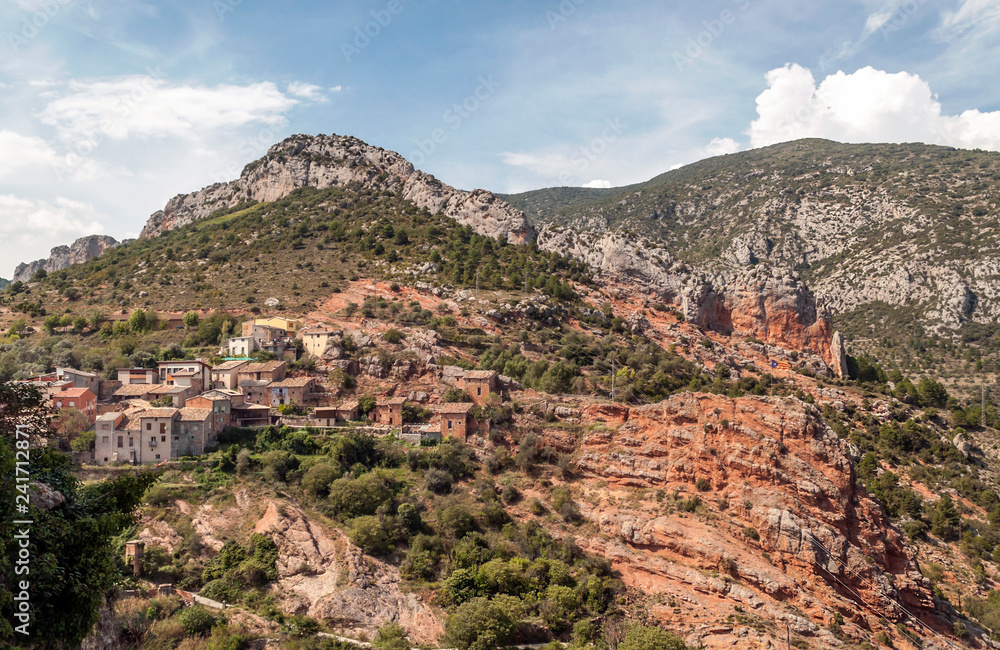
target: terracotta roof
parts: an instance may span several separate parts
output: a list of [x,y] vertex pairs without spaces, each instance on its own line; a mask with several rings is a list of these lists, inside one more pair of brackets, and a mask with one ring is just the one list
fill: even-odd
[[114,421],[126,414],[119,412],[109,412],[99,415],[96,419],[99,421]]
[[186,392],[190,387],[162,384],[158,384],[151,387],[147,394],[154,395],[158,395],[177,394]]
[[133,415],[128,418],[126,422],[122,428],[122,430],[127,431],[141,431],[141,423],[139,415]]
[[202,374],[201,371],[177,371],[175,372],[170,372],[171,376],[176,377],[191,377]]
[[404,397],[399,397],[397,398],[385,398],[377,400],[377,406],[402,405],[408,400]]
[[274,382],[270,384],[270,388],[285,388],[304,387],[316,381],[316,378],[288,378],[278,382]]
[[180,409],[181,421],[203,421],[210,418],[213,412],[209,409],[204,409],[188,407]]
[[148,394],[154,388],[160,385],[146,384],[126,384],[117,389],[114,393],[114,396],[121,397],[136,397]]
[[464,379],[483,380],[492,378],[498,375],[498,372],[494,370],[481,370],[477,371],[466,371],[463,376]]
[[213,371],[227,371],[236,369],[248,364],[248,361],[228,361],[212,368]]
[[93,395],[93,391],[88,388],[72,388],[70,389],[66,389],[56,394],[54,397],[66,397],[75,398],[84,397],[87,392]]
[[160,408],[156,409],[149,409],[139,414],[139,417],[143,419],[154,418],[172,418],[179,412],[178,409],[168,408]]
[[476,406],[472,403],[447,403],[436,406],[433,410],[443,414],[467,414]]
[[325,326],[315,326],[299,332],[301,335],[320,334],[335,334],[340,331],[331,327]]
[[264,380],[251,380],[243,380],[239,382],[239,387],[265,387],[269,386],[271,382]]
[[241,374],[247,373],[266,372],[272,372],[277,370],[286,364],[282,361],[270,361],[272,362],[252,363],[242,369]]
[[242,411],[255,410],[270,411],[269,407],[263,405],[251,404],[241,404],[243,405],[234,406],[233,409],[235,411]]

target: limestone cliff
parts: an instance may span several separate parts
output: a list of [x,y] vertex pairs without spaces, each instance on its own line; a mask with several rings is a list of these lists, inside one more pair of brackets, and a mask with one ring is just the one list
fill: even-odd
[[303,187],[322,189],[356,184],[378,192],[398,192],[418,206],[434,213],[440,212],[462,224],[470,226],[479,234],[494,237],[506,236],[512,243],[525,243],[534,239],[535,232],[522,213],[491,193],[483,190],[468,192],[455,189],[420,171],[397,153],[373,146],[351,137],[295,135],[273,146],[264,157],[246,166],[238,180],[212,185],[192,194],[180,195],[170,200],[163,210],[152,215],[143,229],[140,237],[151,237],[206,217],[216,211],[234,207],[244,203],[276,201]]
[[72,244],[68,246],[63,245],[51,249],[49,258],[27,263],[20,263],[15,270],[13,280],[25,282],[29,281],[39,269],[50,273],[64,269],[74,264],[83,263],[100,256],[104,251],[118,245],[118,241],[109,236],[92,235],[78,239]]

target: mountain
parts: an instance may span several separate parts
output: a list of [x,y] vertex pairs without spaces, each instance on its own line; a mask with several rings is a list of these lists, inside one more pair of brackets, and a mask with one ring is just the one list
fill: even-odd
[[6,288],[11,282],[10,281],[3,278],[0,278],[0,290],[2,290]]
[[707,283],[720,291],[747,269],[763,264],[794,270],[853,337],[880,337],[895,329],[902,336],[937,333],[950,336],[968,323],[993,327],[1000,312],[1000,226],[996,225],[1000,210],[1000,158],[999,154],[925,145],[847,145],[821,140],[803,140],[701,161],[633,186],[607,190],[549,189],[504,197],[522,210],[539,230],[541,248],[567,251],[613,273],[621,268],[666,298],[680,302],[693,286]]
[[397,153],[369,145],[353,137],[295,135],[273,146],[264,157],[246,166],[239,179],[228,183],[218,183],[191,194],[175,196],[163,210],[152,215],[142,231],[141,237],[148,238],[206,217],[219,210],[230,209],[243,204],[276,201],[303,187],[323,189],[353,185],[370,191],[397,193],[420,208],[426,208],[432,213],[440,213],[474,229],[479,234],[492,237],[504,236],[513,243],[523,243],[534,239],[535,234],[521,212],[512,208],[493,194],[483,190],[468,192],[457,190],[418,170]]
[[[109,236],[92,235],[78,239],[69,246],[59,246],[51,249],[49,258],[27,263],[22,263],[17,266],[14,273],[13,281],[28,282],[40,269],[50,273],[62,270],[72,265],[86,262],[99,256],[106,250],[119,245],[118,241]],[[0,290],[4,285],[0,284]]]

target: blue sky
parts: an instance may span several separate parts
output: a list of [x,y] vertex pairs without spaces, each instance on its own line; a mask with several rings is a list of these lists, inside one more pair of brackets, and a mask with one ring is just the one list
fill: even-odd
[[718,0],[710,2],[573,0],[397,0],[256,2],[252,0],[185,0],[151,3],[98,0],[4,0],[0,6],[0,274],[9,278],[16,263],[45,256],[51,247],[93,232],[131,238],[171,196],[231,178],[272,144],[293,133],[346,133],[406,155],[419,167],[458,187],[518,191],[554,185],[614,186],[636,182],[697,159],[801,137],[817,136],[846,141],[918,141],[1000,150],[1000,111],[996,67],[1000,52],[1000,8],[991,0],[796,2],[773,0]]

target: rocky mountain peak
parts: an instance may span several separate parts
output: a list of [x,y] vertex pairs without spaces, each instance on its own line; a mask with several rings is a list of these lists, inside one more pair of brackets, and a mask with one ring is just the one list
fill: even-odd
[[535,239],[535,233],[522,212],[486,190],[464,191],[458,190],[419,170],[398,153],[370,145],[356,138],[333,135],[295,135],[271,147],[265,156],[245,167],[240,178],[228,183],[217,183],[194,193],[176,196],[168,202],[164,209],[153,214],[142,231],[141,237],[148,238],[207,217],[220,209],[227,209],[249,202],[268,202],[280,200],[298,188],[309,187],[323,189],[354,184],[379,192],[397,192],[418,206],[434,213],[440,212],[483,235],[494,237],[506,236],[511,243],[526,243]]
[[40,270],[44,270],[49,273],[55,272],[66,268],[73,264],[86,262],[99,256],[106,250],[120,244],[117,240],[109,236],[99,235],[92,235],[78,239],[69,246],[63,245],[51,249],[49,258],[19,264],[15,270],[13,281],[27,282]]

